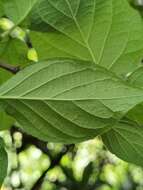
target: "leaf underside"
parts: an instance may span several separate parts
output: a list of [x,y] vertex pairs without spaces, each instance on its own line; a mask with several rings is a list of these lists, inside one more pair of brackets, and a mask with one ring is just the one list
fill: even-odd
[[[143,82],[141,62],[143,51],[143,26],[142,19],[138,11],[132,8],[126,0],[39,0],[0,0],[0,16],[5,16],[11,19],[14,23],[31,30],[30,37],[34,46],[37,50],[40,60],[40,62],[25,69],[6,83],[0,89],[0,101],[7,112],[17,120],[25,131],[43,140],[47,141],[70,143],[80,142],[101,135],[105,144],[111,151],[124,160],[143,166],[142,151],[142,135],[143,131],[142,127],[143,121],[142,117],[143,99],[143,93],[142,86]],[[10,39],[0,43],[0,59],[13,64],[19,63],[23,65],[27,63],[26,56],[26,47],[21,43]],[[4,78],[6,73],[1,73]],[[45,59],[49,61],[41,61]],[[0,83],[4,82],[1,79]]]
[[10,115],[14,116],[24,129],[34,135],[45,140],[65,142],[65,143],[78,142],[92,138],[110,129],[118,119],[130,109],[143,100],[143,93],[140,89],[129,86],[107,70],[97,66],[93,65],[88,62],[83,62],[75,60],[51,60],[33,65],[25,69],[2,86],[0,90],[0,99],[7,106],[6,110]]

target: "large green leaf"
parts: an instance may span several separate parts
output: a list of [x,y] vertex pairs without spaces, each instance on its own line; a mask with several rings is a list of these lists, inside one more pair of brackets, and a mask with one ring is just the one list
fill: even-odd
[[[125,74],[135,69],[140,62],[143,52],[143,28],[142,19],[136,9],[133,9],[126,0],[63,0],[41,0],[36,9],[34,9],[34,18],[32,20],[31,29],[35,30],[33,20],[34,20],[36,26],[39,25],[39,30],[43,31],[43,26],[47,25],[47,33],[33,32],[30,34],[35,47],[39,52],[40,59],[55,57],[66,57],[84,60],[90,60],[115,72],[119,75]],[[51,31],[50,25],[53,29]]]
[[106,133],[102,136],[103,140],[103,141],[110,151],[115,154],[120,158],[128,162],[130,162],[138,165],[143,166],[143,153],[142,155],[143,149],[143,126],[134,125],[126,123],[118,123],[114,128],[107,133]]
[[112,0],[61,0],[42,0],[38,1],[34,0],[28,0],[24,1],[20,0],[5,0],[4,3],[5,11],[10,18],[17,23],[19,23],[25,19],[32,25],[27,26],[32,30],[42,31],[40,32],[32,32],[31,37],[35,47],[38,51],[40,59],[59,57],[77,58],[83,60],[89,60],[101,65],[115,72],[119,75],[124,75],[136,68],[140,62],[143,52],[143,30],[142,19],[137,10],[133,9],[126,0],[118,0],[120,1]]
[[4,148],[4,143],[1,137],[0,140],[0,189],[2,185],[4,180],[7,175],[8,161],[8,157],[6,152]]
[[[136,69],[140,64],[143,53],[143,25],[141,15],[125,0],[42,0],[38,1],[34,0],[4,0],[4,4],[0,4],[1,17],[4,13],[17,24],[21,24],[24,20],[28,21],[31,31],[31,37],[41,59],[57,57],[63,57],[82,60],[81,61],[64,59],[64,60],[55,59],[36,64],[24,70],[0,88],[0,101],[7,112],[17,120],[25,131],[43,140],[56,142],[73,143],[89,139],[103,134],[103,140],[110,150],[121,158],[128,161],[138,164],[143,165],[142,158],[142,127],[139,127],[143,124],[142,115],[143,90],[142,87],[142,71],[138,70],[133,73],[125,83],[110,72],[112,71],[121,76],[125,76]],[[23,55],[22,51],[23,47],[20,45],[3,41],[0,45],[0,58],[11,63],[20,63]],[[127,121],[127,118],[133,120],[135,124],[121,123],[122,118]],[[91,60],[93,64],[87,62]]]
[[110,129],[118,119],[130,109],[137,104],[143,101],[143,91],[137,88],[133,88],[122,81],[107,70],[96,65],[86,62],[74,60],[63,60],[55,59],[33,65],[23,70],[0,88],[0,100],[5,104],[6,110],[9,114],[16,118],[16,119],[26,131],[36,136],[45,140],[65,142],[69,143],[74,142],[78,142],[92,138],[95,136],[103,133]]
[[142,19],[137,10],[133,9],[126,0],[118,0],[120,1],[112,0],[61,0],[28,0],[24,1],[20,0],[4,0],[5,14],[17,24],[26,19],[31,25],[27,26],[32,30],[42,31],[40,32],[32,32],[31,37],[35,47],[38,51],[40,59],[59,57],[77,58],[83,60],[91,60],[115,72],[119,75],[124,75],[136,68],[140,62],[143,52],[143,30]]

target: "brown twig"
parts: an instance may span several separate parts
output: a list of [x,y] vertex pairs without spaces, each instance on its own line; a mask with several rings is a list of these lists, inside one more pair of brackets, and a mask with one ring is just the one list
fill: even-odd
[[13,74],[15,74],[20,71],[20,67],[18,66],[14,66],[9,64],[3,63],[0,62],[0,68],[1,68],[10,72]]

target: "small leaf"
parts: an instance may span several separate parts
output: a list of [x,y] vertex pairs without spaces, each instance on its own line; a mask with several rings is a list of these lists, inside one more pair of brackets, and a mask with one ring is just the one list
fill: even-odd
[[7,153],[5,150],[4,145],[4,143],[1,137],[0,140],[0,189],[2,185],[4,180],[7,175],[8,162],[8,158]]
[[102,137],[103,141],[107,147],[112,153],[116,155],[120,158],[128,162],[130,162],[138,165],[143,166],[143,144],[142,146],[143,138],[143,128],[142,126],[134,125],[126,123],[118,123],[114,128],[107,133],[105,133]]

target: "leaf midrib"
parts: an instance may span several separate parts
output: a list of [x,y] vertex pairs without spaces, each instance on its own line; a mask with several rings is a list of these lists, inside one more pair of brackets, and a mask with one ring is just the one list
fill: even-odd
[[71,14],[76,25],[78,29],[85,44],[86,45],[89,52],[91,56],[94,63],[96,63],[96,60],[92,50],[88,41],[88,40],[85,39],[84,35],[80,26],[73,12],[68,0],[65,0],[65,1],[67,4],[71,12]]
[[[69,38],[73,40],[77,43],[79,43],[79,44],[87,49],[91,57],[93,62],[96,63],[96,60],[93,52],[88,41],[89,40],[86,40],[79,24],[74,14],[70,5],[69,4],[68,0],[65,0],[65,1],[67,4],[71,12],[72,17],[74,22],[75,22],[77,28],[80,33],[81,36],[84,43],[84,44],[79,41],[76,40],[68,35],[64,32],[60,30],[58,30]],[[55,9],[63,14],[64,13],[60,10],[49,1],[49,2]],[[49,23],[48,24],[50,25],[57,30],[57,28],[56,28],[52,25]],[[44,21],[46,19],[42,18],[42,15],[41,17]],[[64,14],[66,17],[68,16]]]
[[113,100],[124,99],[129,98],[133,98],[137,97],[135,98],[143,97],[143,93],[142,95],[138,95],[126,96],[119,97],[105,98],[86,98],[88,99],[82,98],[73,99],[69,98],[68,99],[60,98],[55,98],[55,99],[51,97],[52,98],[42,97],[27,97],[11,96],[1,96],[0,94],[0,100],[30,100],[37,101],[39,100],[44,101],[42,100],[49,101],[66,101],[64,102],[69,101],[81,101],[86,100],[84,101],[93,100],[100,100],[98,101],[102,100],[100,101],[105,100],[105,101],[108,100]]

